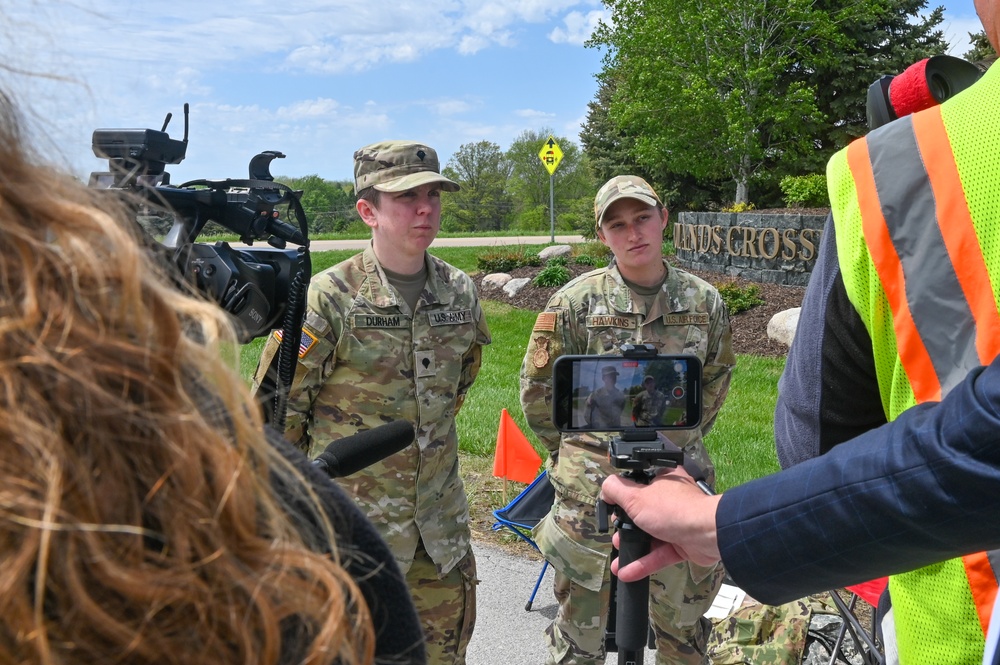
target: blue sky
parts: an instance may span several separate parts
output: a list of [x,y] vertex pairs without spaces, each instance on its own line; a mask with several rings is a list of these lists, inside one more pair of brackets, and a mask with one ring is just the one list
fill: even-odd
[[[463,143],[489,139],[506,149],[522,131],[547,129],[575,141],[595,93],[602,52],[582,46],[596,22],[607,15],[599,0],[419,0],[243,0],[239,3],[181,0],[162,2],[115,0],[0,0],[0,63],[37,75],[26,76],[0,69],[0,83],[33,109],[29,125],[49,158],[83,177],[107,164],[94,157],[90,145],[93,128],[160,128],[168,111],[174,115],[167,132],[181,139],[183,103],[191,103],[189,146],[183,163],[168,168],[174,183],[197,178],[244,178],[250,158],[262,150],[280,150],[287,158],[272,163],[273,174],[351,179],[353,150],[368,143],[393,138],[420,140],[436,148],[444,164]],[[957,56],[968,50],[967,33],[981,29],[971,0],[947,0],[944,28]]]

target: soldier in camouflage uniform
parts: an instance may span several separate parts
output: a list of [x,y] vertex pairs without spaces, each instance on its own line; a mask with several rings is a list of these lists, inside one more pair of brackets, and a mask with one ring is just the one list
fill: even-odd
[[[288,400],[285,436],[314,458],[334,440],[399,419],[411,421],[417,434],[415,444],[350,476],[336,479],[378,528],[405,574],[424,628],[429,663],[465,663],[466,647],[474,629],[476,569],[472,551],[467,498],[458,470],[458,442],[455,417],[480,368],[482,346],[491,342],[474,283],[465,273],[426,253],[440,227],[441,191],[456,191],[460,186],[440,174],[436,152],[423,144],[397,141],[369,145],[354,153],[357,211],[372,230],[372,244],[362,252],[312,278],[296,376]],[[258,386],[279,344],[273,335],[263,353],[255,382]]]
[[588,397],[585,404],[585,411],[588,417],[589,426],[598,429],[619,428],[622,424],[622,416],[626,398],[624,392],[616,386],[618,372],[615,367],[607,366],[602,369],[601,373],[603,385],[592,392]]
[[[604,184],[594,199],[598,237],[611,249],[615,259],[608,267],[582,275],[558,290],[535,321],[521,371],[521,403],[528,423],[550,451],[549,473],[556,490],[555,504],[533,533],[537,543],[556,570],[555,593],[560,609],[546,633],[549,644],[549,663],[587,665],[605,662],[603,635],[609,607],[611,533],[598,533],[595,507],[602,479],[616,472],[608,460],[608,435],[558,432],[551,419],[551,379],[553,362],[562,354],[619,355],[622,343],[654,344],[660,354],[693,354],[700,358],[704,367],[702,423],[698,429],[670,431],[670,439],[706,472],[706,481],[714,484],[714,469],[701,440],[711,427],[727,393],[734,361],[728,312],[715,287],[666,263],[662,256],[662,239],[668,216],[654,190],[639,177],[621,175]],[[704,660],[709,623],[702,618],[721,586],[723,569],[685,563],[659,572],[650,579],[650,618],[656,635],[656,663],[700,663]]]
[[654,376],[645,376],[643,383],[644,390],[635,396],[633,403],[632,416],[635,426],[658,426],[663,425],[661,419],[666,406],[666,395],[655,388],[656,380]]

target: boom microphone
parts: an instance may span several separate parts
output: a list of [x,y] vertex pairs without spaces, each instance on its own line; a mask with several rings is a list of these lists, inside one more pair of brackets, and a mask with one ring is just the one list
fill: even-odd
[[348,476],[404,449],[415,440],[415,431],[412,423],[404,420],[397,420],[384,425],[333,441],[312,463],[333,478]]

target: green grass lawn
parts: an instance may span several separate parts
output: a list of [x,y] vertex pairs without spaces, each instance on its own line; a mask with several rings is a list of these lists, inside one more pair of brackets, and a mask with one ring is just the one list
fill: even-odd
[[[464,465],[474,467],[474,473],[488,475],[495,445],[501,410],[505,408],[543,457],[547,454],[526,425],[519,403],[519,370],[536,313],[492,301],[484,301],[483,306],[493,337],[493,343],[484,349],[482,369],[457,419]],[[706,442],[717,468],[717,485],[721,490],[776,471],[778,466],[774,449],[772,418],[777,395],[777,381],[784,367],[784,359],[739,355],[729,395]],[[432,253],[467,272],[477,272],[476,258],[482,248],[435,248]],[[263,344],[260,339],[242,348],[241,369],[247,380],[252,375]],[[324,269],[356,253],[352,250],[313,253],[314,272]]]

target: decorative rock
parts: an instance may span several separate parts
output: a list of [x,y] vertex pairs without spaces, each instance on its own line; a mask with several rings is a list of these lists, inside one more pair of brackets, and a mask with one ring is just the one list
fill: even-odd
[[512,276],[506,273],[491,273],[483,278],[482,285],[484,288],[497,289],[504,287],[512,278]]
[[541,250],[538,255],[540,259],[544,262],[554,257],[565,256],[571,255],[572,249],[570,245],[553,245]]
[[515,279],[511,279],[503,286],[503,290],[508,296],[513,298],[518,292],[530,283],[530,278],[517,278]]
[[795,335],[801,309],[800,307],[785,310],[774,315],[767,324],[767,333],[769,338],[790,347]]

